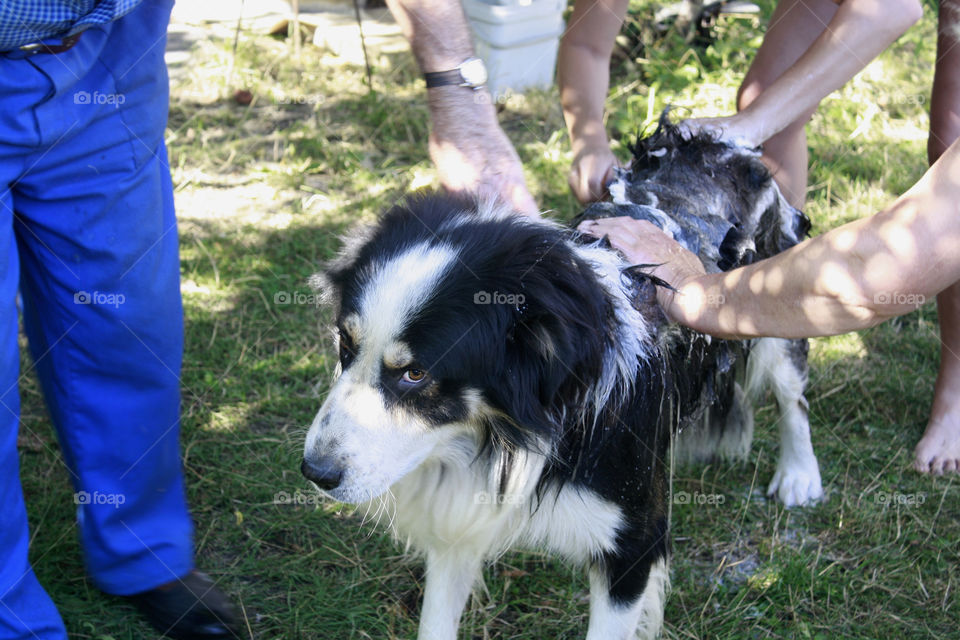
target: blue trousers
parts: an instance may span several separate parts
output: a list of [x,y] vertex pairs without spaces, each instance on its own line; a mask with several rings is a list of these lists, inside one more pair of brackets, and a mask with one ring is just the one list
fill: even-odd
[[[98,587],[111,594],[125,595],[149,589],[189,573],[192,568],[192,524],[187,510],[179,451],[179,381],[183,343],[177,238],[168,161],[163,139],[168,103],[167,77],[163,57],[171,0],[146,0],[133,12],[111,24],[87,30],[73,49],[59,55],[39,54],[22,60],[0,55],[0,638],[65,638],[64,626],[51,600],[39,584],[28,560],[28,526],[18,467],[17,432],[33,428],[19,419],[18,289],[30,349],[76,494],[65,497],[64,509],[76,507],[81,541],[89,574]],[[31,550],[42,563],[43,549]]]

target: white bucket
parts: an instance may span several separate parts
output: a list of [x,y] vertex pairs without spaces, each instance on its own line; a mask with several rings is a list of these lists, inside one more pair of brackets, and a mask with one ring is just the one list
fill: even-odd
[[496,99],[511,91],[520,92],[529,88],[549,88],[553,82],[559,39],[564,29],[563,12],[566,7],[566,0],[462,0],[463,7],[473,30],[477,55],[484,60],[489,74],[488,88]]

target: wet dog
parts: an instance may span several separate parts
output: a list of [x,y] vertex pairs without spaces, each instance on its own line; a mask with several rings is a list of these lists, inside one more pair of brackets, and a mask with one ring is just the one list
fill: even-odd
[[[668,478],[671,437],[692,458],[744,455],[752,437],[751,391],[771,382],[781,408],[781,459],[769,489],[790,505],[818,498],[821,488],[804,409],[805,343],[774,340],[743,342],[714,340],[668,325],[655,303],[655,281],[599,241],[553,223],[521,217],[500,205],[436,195],[411,197],[353,240],[316,282],[335,308],[339,359],[336,378],[306,437],[302,473],[332,499],[384,509],[395,532],[426,556],[426,582],[419,639],[454,640],[464,605],[485,560],[515,548],[545,549],[588,568],[591,590],[588,640],[615,640],[658,635],[668,577]],[[655,221],[698,254],[710,269],[730,268],[795,244],[806,230],[804,217],[788,206],[754,153],[701,138],[686,141],[666,122],[654,136],[636,143],[634,163],[612,188],[616,202],[589,208],[583,216],[630,215]]]

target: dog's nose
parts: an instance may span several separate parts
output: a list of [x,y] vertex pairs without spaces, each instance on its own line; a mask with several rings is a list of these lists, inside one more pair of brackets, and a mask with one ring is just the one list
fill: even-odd
[[317,485],[320,489],[328,491],[336,488],[340,484],[343,472],[333,457],[325,456],[317,457],[305,457],[302,462],[301,467],[301,473],[308,479]]

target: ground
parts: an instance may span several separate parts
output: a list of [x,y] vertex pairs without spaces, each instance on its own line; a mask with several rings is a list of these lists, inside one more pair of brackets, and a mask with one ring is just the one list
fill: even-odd
[[[404,192],[436,180],[426,154],[427,117],[421,84],[408,52],[391,46],[389,21],[377,12],[366,15],[370,30],[384,35],[374,52],[372,91],[355,49],[304,44],[298,57],[286,40],[263,34],[265,20],[243,22],[234,52],[235,12],[214,25],[184,14],[174,27],[171,112],[167,139],[179,213],[186,328],[182,445],[199,562],[242,607],[250,638],[413,638],[423,581],[419,563],[347,507],[318,501],[298,472],[303,434],[320,403],[333,367],[328,311],[317,307],[305,280],[339,247],[338,237],[358,221],[371,219]],[[776,461],[775,408],[760,410],[755,447],[746,463],[675,469],[673,515],[673,589],[666,608],[666,638],[955,638],[960,618],[960,495],[956,477],[925,477],[910,471],[911,452],[925,425],[937,366],[937,323],[931,304],[873,330],[812,342],[809,393],[813,437],[827,495],[820,506],[788,510],[762,496]],[[934,47],[934,14],[928,4],[922,22],[840,92],[830,97],[809,127],[812,166],[808,208],[815,234],[878,209],[915,181],[924,170],[926,117]],[[61,609],[72,638],[125,640],[156,637],[127,604],[99,593],[84,575],[75,533],[73,494],[34,378],[23,382],[22,474],[33,535],[32,559],[41,580]],[[622,39],[608,105],[612,135],[627,140],[670,103],[705,116],[731,112],[737,84],[761,38],[763,18],[721,22],[713,46],[693,50],[672,39],[641,49],[634,47],[650,2],[635,1],[635,21]],[[581,572],[538,554],[510,554],[490,567],[464,618],[462,638],[556,639],[584,637],[587,617],[587,584]],[[507,98],[500,116],[525,165],[531,190],[550,215],[565,221],[579,210],[565,186],[570,151],[554,89]],[[248,106],[233,99],[238,88],[253,94]]]

